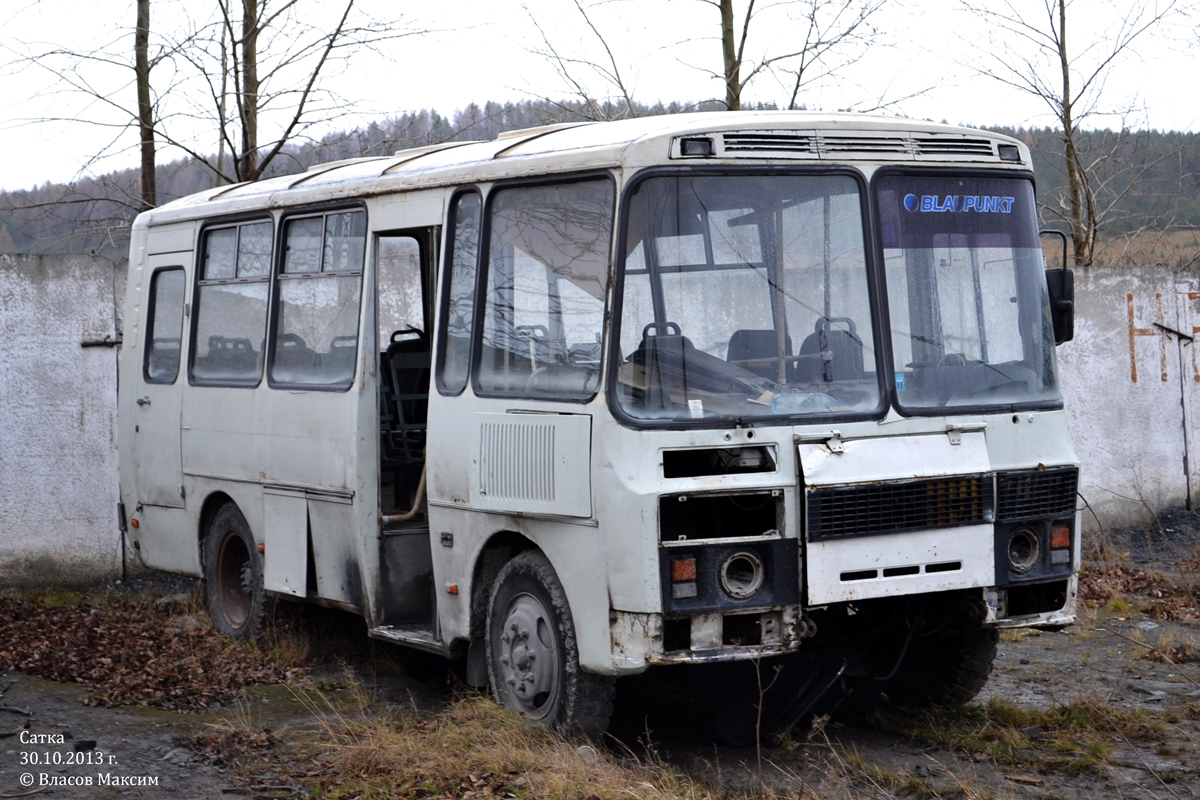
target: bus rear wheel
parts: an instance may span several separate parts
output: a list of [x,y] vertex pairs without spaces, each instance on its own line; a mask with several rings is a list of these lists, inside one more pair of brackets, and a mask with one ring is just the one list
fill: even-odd
[[228,503],[219,510],[212,520],[204,544],[204,568],[206,596],[211,617],[216,628],[236,639],[249,639],[261,631],[265,618],[265,600],[262,558],[258,550],[248,524],[236,505]]
[[540,551],[530,550],[518,554],[499,571],[490,597],[486,643],[488,668],[493,693],[500,705],[525,717],[529,721],[542,723],[562,733],[598,736],[607,728],[612,712],[614,679],[583,672],[579,665],[575,629],[565,593],[551,564]]

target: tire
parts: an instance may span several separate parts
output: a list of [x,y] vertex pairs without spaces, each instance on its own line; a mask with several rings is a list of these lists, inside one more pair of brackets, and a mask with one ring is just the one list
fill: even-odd
[[263,560],[246,520],[236,505],[230,502],[219,509],[211,523],[204,544],[204,567],[206,598],[213,623],[218,630],[238,640],[252,638],[262,631],[265,620],[265,596],[263,580]]
[[997,651],[999,632],[994,629],[977,628],[924,639],[914,639],[896,675],[883,687],[889,698],[897,704],[915,707],[962,705],[973,699],[984,686],[991,671]]
[[544,724],[561,733],[597,736],[605,731],[611,718],[615,683],[613,679],[584,672],[580,668],[575,630],[566,595],[551,564],[540,551],[527,550],[514,557],[498,572],[488,607],[486,647],[489,678],[497,703],[532,722]]

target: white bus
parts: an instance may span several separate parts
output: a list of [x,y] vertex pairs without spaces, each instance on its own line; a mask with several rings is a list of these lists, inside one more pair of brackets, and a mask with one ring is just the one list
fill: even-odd
[[464,662],[468,683],[490,686],[503,706],[561,729],[597,732],[610,720],[615,679],[659,666],[779,659],[804,676],[782,708],[799,715],[826,689],[880,691],[906,704],[964,702],[987,680],[1000,627],[1061,626],[1074,620],[1080,547],[1076,462],[1062,406],[1054,349],[1073,328],[1070,273],[1044,268],[1027,146],[991,132],[867,115],[752,112],[668,116],[515,131],[486,142],[457,142],[318,166],[302,174],[212,189],[140,215],[133,226],[119,408],[121,514],[132,546],[146,567],[203,577],[214,625],[238,638],[257,632],[267,598],[297,598],[361,613],[374,637]]

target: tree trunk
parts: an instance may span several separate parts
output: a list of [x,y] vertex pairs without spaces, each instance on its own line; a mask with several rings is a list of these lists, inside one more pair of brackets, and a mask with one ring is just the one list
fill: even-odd
[[218,150],[216,162],[215,186],[220,186],[226,182],[225,173],[225,163],[226,133],[228,128],[227,111],[227,102],[229,67],[229,50],[226,46],[228,31],[226,25],[222,25],[220,48],[221,56],[221,70],[220,91],[217,105],[218,123],[217,133],[218,141]]
[[242,150],[237,169],[238,181],[256,180],[260,175],[258,163],[258,140],[257,121],[259,82],[257,67],[258,0],[243,0],[242,57],[243,92],[242,115]]
[[720,0],[723,60],[726,89],[726,104],[727,110],[740,110],[740,92],[741,88],[740,75],[740,61],[737,56],[734,37],[734,18],[732,4],[732,0]]
[[1068,181],[1068,193],[1070,209],[1070,223],[1075,266],[1090,266],[1093,233],[1084,219],[1082,191],[1082,176],[1076,145],[1076,132],[1073,126],[1073,115],[1069,63],[1066,45],[1066,17],[1065,0],[1057,0],[1059,16],[1059,27],[1058,46],[1062,76],[1061,114],[1063,130],[1065,169]]
[[156,162],[154,120],[150,91],[150,70],[148,54],[150,11],[150,0],[137,0],[135,43],[135,68],[141,162],[140,173],[140,196],[139,211],[146,211],[156,207]]

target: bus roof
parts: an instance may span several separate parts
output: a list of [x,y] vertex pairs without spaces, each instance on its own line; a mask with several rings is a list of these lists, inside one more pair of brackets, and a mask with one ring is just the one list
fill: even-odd
[[1016,139],[988,131],[880,115],[783,111],[693,113],[644,117],[608,122],[565,123],[505,132],[492,141],[456,141],[399,151],[391,156],[357,158],[315,165],[302,173],[219,187],[173,201],[138,217],[141,225],[168,222],[257,209],[363,197],[422,188],[612,167],[638,168],[669,163],[797,163],[980,163],[1027,170],[1031,164],[1027,147]]

